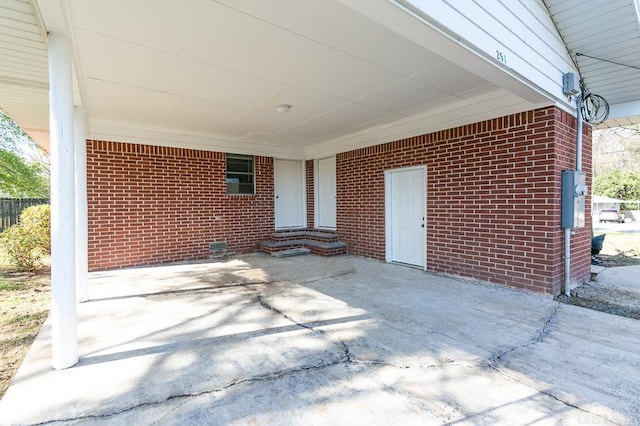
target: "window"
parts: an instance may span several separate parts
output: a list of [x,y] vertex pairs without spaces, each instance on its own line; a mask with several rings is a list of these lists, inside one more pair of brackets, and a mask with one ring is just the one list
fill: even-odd
[[253,156],[249,156],[232,154],[226,154],[226,172],[227,194],[254,194],[254,160]]

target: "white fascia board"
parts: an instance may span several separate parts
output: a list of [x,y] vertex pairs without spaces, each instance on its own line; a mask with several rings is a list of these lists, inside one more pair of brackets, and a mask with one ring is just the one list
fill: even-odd
[[268,143],[257,141],[228,138],[172,129],[165,129],[135,126],[124,123],[117,123],[101,121],[90,121],[87,139],[148,145],[172,147],[217,152],[231,152],[231,153],[272,157],[281,159],[304,160],[304,152],[303,148]]

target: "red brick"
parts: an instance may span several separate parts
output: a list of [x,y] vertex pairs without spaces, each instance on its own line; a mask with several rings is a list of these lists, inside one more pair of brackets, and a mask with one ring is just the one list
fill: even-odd
[[[87,141],[89,252],[89,269],[93,270],[189,259],[206,258],[209,254],[209,241],[226,241],[229,251],[237,253],[256,251],[261,241],[268,238],[274,227],[273,184],[273,158],[255,157],[256,181],[256,195],[226,195],[225,153],[101,141]],[[220,221],[215,220],[215,216],[222,216]]]
[[[563,281],[563,231],[560,227],[560,175],[562,170],[574,168],[575,159],[575,118],[557,108],[549,107],[483,122],[337,154],[337,178],[338,230],[341,240],[348,244],[350,253],[385,260],[384,223],[384,170],[421,165],[427,166],[427,243],[426,262],[428,270],[470,277],[509,286],[558,295]],[[590,222],[572,238],[572,282],[585,282],[590,276]],[[587,172],[587,186],[591,179],[591,129],[585,126],[583,167]]]

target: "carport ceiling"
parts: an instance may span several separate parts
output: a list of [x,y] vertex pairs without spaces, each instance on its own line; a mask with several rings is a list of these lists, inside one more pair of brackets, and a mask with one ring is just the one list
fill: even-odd
[[[83,99],[92,120],[172,128],[236,138],[308,145],[373,125],[389,122],[442,105],[497,90],[490,83],[362,16],[336,1],[267,1],[261,0],[212,2],[208,0],[190,1],[188,9],[180,2],[135,1],[82,1],[73,1],[70,13],[79,61]],[[282,104],[293,105],[288,114],[277,114],[275,107]]]
[[[437,112],[429,124],[416,126],[431,131],[533,108],[549,101],[525,86],[515,95],[502,80],[511,78],[490,64],[478,64],[478,58],[470,53],[452,55],[454,62],[446,59],[446,52],[462,49],[386,0],[370,0],[373,7],[396,24],[419,25],[425,36],[416,43],[348,7],[349,1],[333,0],[191,0],[187,3],[176,0],[71,0],[62,2],[37,1],[47,31],[65,30],[73,40],[78,101],[86,108],[89,137],[130,140],[130,135],[152,130],[201,137],[205,140],[245,143],[294,148],[299,152],[311,146],[367,129]],[[289,104],[293,107],[285,114],[276,113],[277,105]],[[24,117],[22,125],[37,121],[35,117]]]

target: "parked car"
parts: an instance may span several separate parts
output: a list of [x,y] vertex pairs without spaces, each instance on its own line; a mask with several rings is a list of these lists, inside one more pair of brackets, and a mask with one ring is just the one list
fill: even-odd
[[605,210],[601,210],[598,217],[600,223],[604,222],[613,221],[620,223],[624,223],[625,215],[619,211],[614,209],[607,209]]

